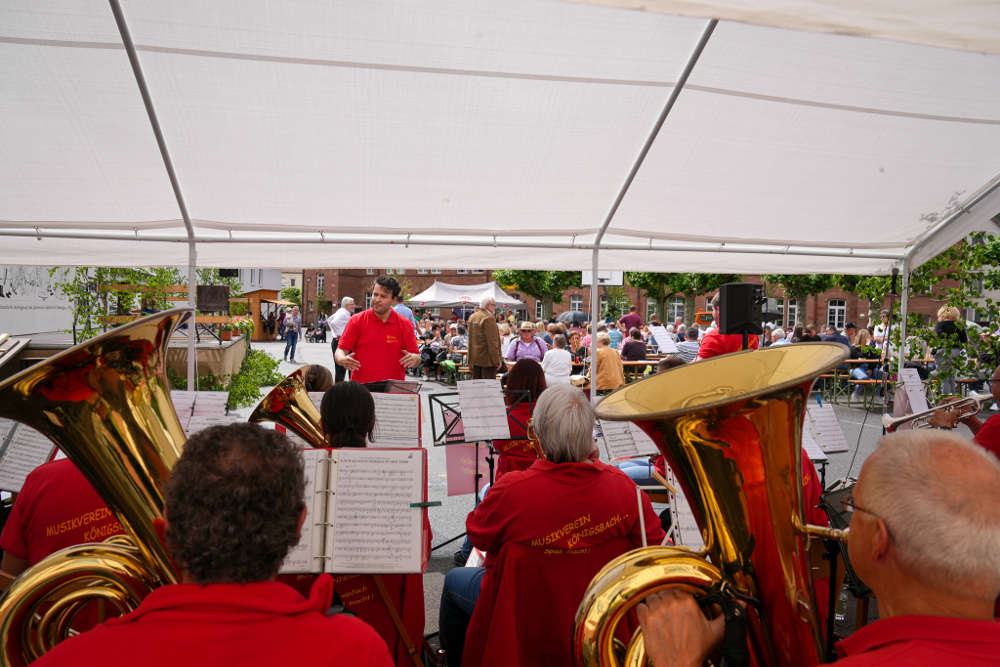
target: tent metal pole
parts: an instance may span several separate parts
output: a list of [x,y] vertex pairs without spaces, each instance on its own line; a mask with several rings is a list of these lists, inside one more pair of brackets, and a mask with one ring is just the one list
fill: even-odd
[[[908,304],[908,298],[910,274],[910,260],[907,258],[903,260],[902,269],[900,312],[900,344],[897,351],[898,357],[897,380],[901,381],[901,372],[904,367],[907,352],[906,335],[906,331]],[[887,330],[886,334],[887,338],[891,334]]]
[[[118,0],[109,0],[111,8],[137,83],[172,188],[187,232],[188,256],[188,304],[193,310],[196,306],[196,292],[195,269],[197,261],[196,241],[193,227],[181,186],[174,167],[137,54],[126,20]],[[196,326],[193,316],[188,325],[187,374],[187,390],[195,390]]]
[[592,402],[596,402],[596,353],[597,349],[596,330],[598,296],[597,291],[598,285],[599,249],[604,236],[619,207],[673,107],[718,23],[718,19],[710,19],[707,24],[697,44],[689,57],[685,67],[639,153],[609,210],[594,241],[592,260],[591,313],[592,330],[591,335],[591,370],[590,397]]
[[960,205],[957,209],[919,236],[911,245],[907,253],[907,260],[911,261],[920,250],[951,224],[963,215],[968,213],[976,206],[1000,188],[1000,174],[978,192]]

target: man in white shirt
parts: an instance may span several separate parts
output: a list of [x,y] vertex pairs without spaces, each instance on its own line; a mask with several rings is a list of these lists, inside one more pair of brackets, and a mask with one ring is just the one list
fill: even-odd
[[[341,301],[341,307],[327,319],[330,329],[332,338],[331,345],[335,357],[339,339],[354,312],[355,308],[355,303],[352,297],[345,296]],[[335,382],[343,382],[346,376],[347,369],[334,361],[335,365]]]

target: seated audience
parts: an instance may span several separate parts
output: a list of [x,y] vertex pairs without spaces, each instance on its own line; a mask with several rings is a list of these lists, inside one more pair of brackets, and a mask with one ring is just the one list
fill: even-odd
[[308,600],[274,578],[291,545],[296,544],[305,512],[303,464],[298,450],[283,434],[248,423],[211,427],[190,436],[165,488],[165,539],[168,552],[180,571],[181,583],[160,587],[149,594],[135,611],[59,644],[33,664],[39,667],[95,665],[107,666],[166,665],[214,666],[225,664],[258,666],[283,665],[393,665],[384,642],[365,622],[344,614],[326,616],[334,593],[330,575],[319,575]]
[[589,351],[582,344],[581,332],[578,330],[572,330],[568,336],[568,348],[572,357],[573,365],[571,374],[578,375],[582,374],[584,370],[584,361],[589,355]]
[[[621,472],[598,461],[592,433],[595,417],[585,394],[570,385],[557,385],[546,390],[536,405],[533,423],[545,456],[526,471],[511,472],[495,484],[466,522],[473,545],[486,552],[486,568],[454,568],[446,577],[441,606],[441,637],[450,665],[568,665],[573,663],[571,643],[574,616],[587,585],[596,572],[611,559],[644,543],[660,544],[665,534],[646,496],[637,497],[634,484]],[[645,536],[640,529],[639,511],[643,511]]]
[[616,350],[610,347],[610,337],[606,331],[597,333],[596,370],[592,375],[595,379],[595,388],[598,393],[605,394],[625,385],[625,380],[622,361]]
[[563,383],[568,384],[572,373],[572,355],[566,348],[567,343],[565,335],[558,333],[553,338],[553,348],[547,351],[542,361],[541,366],[544,372],[547,386]]
[[778,346],[789,345],[790,341],[787,339],[785,329],[778,327],[771,332],[771,346],[777,347]]
[[505,359],[514,362],[524,359],[532,359],[540,364],[544,357],[547,347],[544,341],[535,337],[535,325],[528,321],[523,321],[519,327],[519,338],[512,340],[505,355]]
[[687,363],[693,362],[698,356],[700,348],[700,344],[697,327],[692,326],[687,329],[681,341],[677,343],[678,355],[681,359]]
[[622,345],[620,351],[620,355],[623,361],[645,361],[647,352],[646,345],[642,340],[641,333],[638,328],[634,327],[629,330],[629,337]]
[[[1000,625],[996,620],[1000,575],[995,556],[1000,548],[1000,464],[996,457],[958,436],[935,430],[910,430],[883,436],[876,451],[865,461],[852,496],[844,505],[853,511],[848,546],[853,570],[872,590],[879,603],[880,620],[859,629],[838,644],[839,664],[848,667],[875,665],[996,665],[1000,650]],[[652,665],[700,665],[724,633],[724,620],[707,621],[691,595],[675,590],[650,596],[636,608]]]

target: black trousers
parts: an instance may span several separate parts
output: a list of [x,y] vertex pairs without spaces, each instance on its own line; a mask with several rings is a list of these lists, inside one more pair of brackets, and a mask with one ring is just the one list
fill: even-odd
[[[344,381],[347,374],[347,369],[334,361],[335,367],[335,383]],[[335,355],[338,345],[339,337],[333,337],[331,340],[331,347],[335,360]]]

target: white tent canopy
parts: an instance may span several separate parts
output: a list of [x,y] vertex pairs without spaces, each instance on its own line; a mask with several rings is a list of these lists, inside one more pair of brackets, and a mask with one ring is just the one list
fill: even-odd
[[[623,2],[592,4],[536,0],[475,0],[270,3],[263,0],[176,1],[122,0],[122,25],[128,29],[144,77],[137,84],[124,34],[103,0],[9,0],[0,7],[0,65],[3,81],[0,181],[0,264],[186,265],[193,245],[199,266],[398,266],[592,269],[597,244],[602,270],[887,273],[892,267],[915,266],[1000,212],[1000,4],[963,0],[855,0],[782,2],[685,2]],[[159,146],[140,91],[144,87],[163,139]],[[672,94],[677,98],[659,132],[652,131]],[[160,148],[170,157],[176,183],[167,178]],[[708,37],[704,16],[722,18]]]
[[422,292],[407,300],[412,305],[420,307],[456,307],[478,305],[484,297],[490,296],[494,298],[498,306],[524,306],[522,302],[508,295],[493,281],[478,284],[468,285],[454,284],[435,281],[432,285]]

